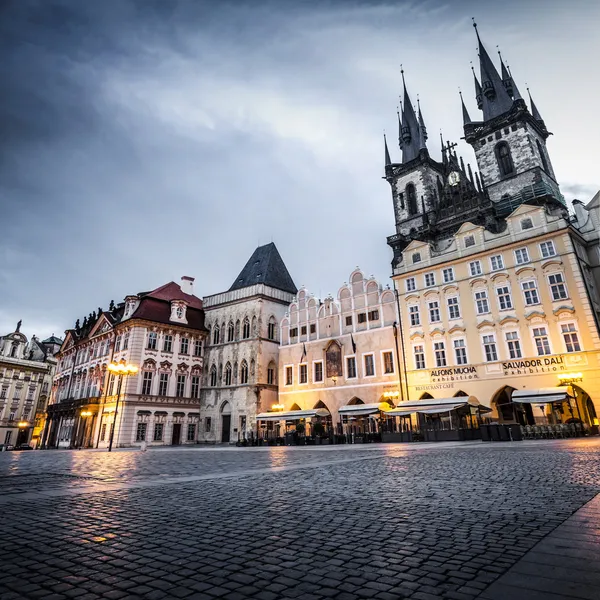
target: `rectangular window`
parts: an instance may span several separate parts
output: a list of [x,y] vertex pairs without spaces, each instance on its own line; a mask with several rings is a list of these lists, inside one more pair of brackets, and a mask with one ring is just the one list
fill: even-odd
[[539,297],[537,289],[536,282],[532,280],[533,281],[528,281],[521,284],[524,295],[525,303],[527,305],[534,305],[539,304]]
[[483,335],[483,342],[485,358],[486,362],[493,362],[498,360],[498,357],[496,343],[494,335]]
[[366,313],[359,313],[358,316],[358,324],[365,323],[367,319],[366,317]]
[[439,301],[432,301],[428,303],[429,319],[431,323],[439,322],[441,320],[440,316]]
[[274,385],[275,381],[275,370],[273,367],[269,366],[267,369],[267,384],[272,385]]
[[115,349],[114,347],[115,352],[119,352],[121,347],[121,335],[119,335],[116,337],[115,344]]
[[310,329],[309,327],[310,334],[315,334],[316,332],[316,324],[310,324]]
[[346,316],[345,318],[345,322],[346,326],[352,326],[352,316]]
[[154,426],[154,432],[153,441],[162,441],[163,439],[164,428],[164,424],[160,423],[156,423]]
[[159,386],[158,395],[161,396],[166,396],[168,391],[168,389],[169,375],[165,373],[161,373],[159,379]]
[[483,290],[481,291],[475,292],[475,297],[477,313],[478,315],[489,313],[489,304],[488,300],[487,291]]
[[122,348],[123,350],[127,350],[128,348],[129,337],[129,333],[126,333],[123,338],[123,343]]
[[447,366],[446,356],[445,349],[445,342],[434,342],[434,354],[437,367],[443,367]]
[[365,376],[370,377],[375,375],[375,367],[374,358],[373,354],[364,355],[364,360]]
[[172,352],[172,348],[173,336],[171,335],[166,335],[164,336],[163,347],[163,352]]
[[431,272],[433,273],[426,273],[424,277],[425,283],[425,287],[430,287],[435,285],[435,273]]
[[186,356],[189,352],[189,339],[187,338],[181,338],[180,343],[180,354],[186,354]]
[[149,332],[148,336],[148,340],[147,349],[154,350],[156,350],[157,346],[157,336],[156,332]]
[[456,365],[466,365],[467,363],[466,344],[464,339],[458,339],[453,341],[453,344],[455,353]]
[[466,236],[464,239],[464,244],[465,248],[471,247],[475,245],[475,241],[474,236],[470,235],[471,236]]
[[565,343],[566,351],[570,353],[571,352],[577,352],[581,351],[581,348],[575,324],[573,323],[566,324],[561,324],[561,331]]
[[517,359],[522,358],[522,352],[518,332],[515,331],[511,332],[506,332],[506,340],[508,349],[509,357],[512,359]]
[[212,421],[211,417],[206,417],[205,420],[205,432],[210,432],[211,430]]
[[449,283],[454,281],[455,279],[454,271],[453,267],[451,267],[443,269],[443,277],[444,283]]
[[356,361],[355,357],[351,356],[353,357],[347,357],[346,362],[347,371],[346,378],[349,379],[355,378],[357,377],[356,368]]
[[515,253],[515,260],[517,265],[521,265],[529,262],[530,260],[529,254],[527,248],[523,248],[515,250],[514,255]]
[[136,442],[142,442],[146,440],[147,427],[147,423],[139,423],[137,424],[136,435]]
[[142,392],[143,395],[150,395],[151,393],[152,386],[153,372],[147,371],[143,373]]
[[176,392],[176,396],[179,397],[184,397],[185,393],[186,377],[185,375],[178,375],[177,377]]
[[105,441],[106,439],[106,434],[107,424],[105,423],[103,423],[101,427],[100,436],[100,441]]
[[194,345],[194,356],[199,358],[202,354],[202,341],[200,340],[195,340]]
[[449,319],[459,319],[460,315],[459,298],[457,297],[451,297],[447,299],[447,302]]
[[299,383],[301,384],[305,384],[308,382],[307,371],[307,364],[300,364],[299,367]]
[[196,440],[196,425],[193,423],[189,423],[187,429],[187,440],[188,442],[192,442]]
[[286,366],[285,369],[285,385],[289,385],[288,386],[293,384],[293,370],[292,366]]
[[475,276],[483,274],[482,273],[481,262],[478,260],[469,263],[469,271],[471,276]]
[[307,326],[302,326],[301,329],[301,335],[307,335]]
[[548,241],[540,243],[540,250],[542,258],[547,258],[555,256],[556,252],[555,247],[552,241]]
[[290,329],[290,337],[294,338],[298,336],[298,329],[295,327]]
[[413,327],[415,326],[419,326],[420,324],[420,319],[419,306],[417,305],[416,305],[409,306],[410,325]]
[[268,333],[267,331],[268,336],[267,336],[269,340],[275,340],[275,323],[269,323],[268,326]]
[[416,289],[416,281],[414,277],[412,277],[405,280],[405,285],[407,293],[408,292],[415,291]]
[[200,386],[200,376],[192,376],[191,379],[191,397],[194,398],[199,398]]
[[425,360],[425,354],[423,345],[415,345],[413,348],[415,367],[417,369],[426,369]]
[[556,273],[548,276],[548,280],[550,285],[551,292],[553,301],[563,300],[568,298],[568,294],[562,273]]
[[375,321],[379,320],[379,314],[378,310],[372,310],[374,311],[369,311],[368,316],[369,321]]
[[499,307],[501,311],[502,310],[513,309],[512,301],[510,293],[510,288],[507,286],[503,286],[496,289]]
[[421,261],[421,254],[419,253],[413,253],[412,256],[412,263],[415,264]]
[[384,374],[390,374],[394,373],[394,367],[393,354],[391,351],[383,352]]
[[324,362],[320,361],[314,363],[314,381],[317,382],[322,382],[323,380],[323,363]]
[[533,227],[533,222],[531,218],[525,218],[520,221],[521,229],[521,230],[525,230],[532,229]]
[[538,328],[533,328],[533,332],[534,340],[538,356],[542,356],[551,354],[551,351],[548,338],[547,331],[545,327],[540,327]]
[[491,270],[494,271],[499,270],[504,268],[504,264],[502,255],[496,255],[491,257],[490,256],[490,260]]

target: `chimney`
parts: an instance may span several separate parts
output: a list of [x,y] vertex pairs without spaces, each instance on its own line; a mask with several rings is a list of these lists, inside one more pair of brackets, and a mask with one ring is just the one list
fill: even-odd
[[189,295],[193,295],[193,284],[195,279],[192,277],[187,276],[183,276],[181,279],[181,283],[180,285],[182,292]]

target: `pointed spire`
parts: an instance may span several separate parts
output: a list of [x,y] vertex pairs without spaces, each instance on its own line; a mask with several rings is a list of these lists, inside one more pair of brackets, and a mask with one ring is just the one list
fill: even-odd
[[463,173],[465,172],[465,168],[464,161],[462,156],[460,156],[460,163],[461,169]]
[[532,98],[529,87],[527,87],[527,91],[529,96],[530,103],[532,115],[536,120],[542,122],[543,124],[543,120]]
[[428,138],[426,127],[424,121],[421,110],[419,97],[417,97],[418,112],[418,116],[420,139],[420,149],[426,149],[426,142]]
[[442,131],[440,129],[440,139],[441,147],[442,163],[445,165],[447,163],[446,150],[444,142],[443,137]]
[[385,165],[386,167],[390,165],[391,165],[391,160],[387,143],[387,141],[385,133],[384,134],[384,141],[385,161]]
[[462,108],[463,124],[464,125],[470,124],[472,121],[469,114],[464,102],[463,95],[462,97],[462,93],[459,89],[459,93],[461,101]]
[[483,94],[480,82],[478,80],[472,62],[471,67],[473,74],[475,87],[475,91],[477,106],[481,111],[483,107]]
[[473,25],[475,29],[478,43],[478,50],[480,61],[480,68],[481,82],[483,93],[483,106],[484,120],[488,120],[509,111],[512,106],[512,99],[505,87],[503,82],[485,48],[480,38],[476,23],[473,18]]
[[503,61],[499,47],[497,45],[501,68],[501,75],[504,86],[510,96],[513,97],[514,95],[514,91],[512,78],[508,70]]
[[405,163],[415,158],[419,155],[419,151],[421,147],[420,130],[416,114],[408,93],[404,76],[404,71],[402,67],[401,71],[403,87],[403,99],[402,122],[401,132],[402,144],[402,162]]
[[481,194],[482,191],[482,187],[479,174],[478,172],[475,172],[475,181],[477,189]]
[[473,182],[474,184],[474,179],[473,174],[470,163],[468,163],[467,166],[467,171],[468,177],[472,184]]
[[402,123],[400,113],[402,106],[400,102],[400,106],[401,107],[397,108],[398,126],[398,143],[400,148],[404,147],[403,146],[402,137]]

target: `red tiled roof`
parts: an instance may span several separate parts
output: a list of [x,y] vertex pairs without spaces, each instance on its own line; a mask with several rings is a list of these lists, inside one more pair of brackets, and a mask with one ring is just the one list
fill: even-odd
[[[171,307],[170,303],[162,299],[157,299],[149,295],[141,299],[139,306],[132,316],[133,319],[138,318],[166,324],[175,325],[205,331],[204,320],[204,310],[188,306],[186,313],[187,325],[176,323],[170,320],[171,312]],[[194,298],[196,297],[183,294],[189,298]]]
[[170,301],[179,299],[184,300],[188,303],[188,306],[198,309],[202,309],[203,305],[201,299],[193,295],[190,295],[182,292],[180,285],[172,281],[146,294],[145,297],[156,298],[162,300]]

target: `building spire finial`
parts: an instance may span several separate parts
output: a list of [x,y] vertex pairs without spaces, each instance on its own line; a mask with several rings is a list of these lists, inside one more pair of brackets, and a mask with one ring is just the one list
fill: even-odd
[[385,165],[386,167],[390,165],[391,165],[391,160],[388,147],[387,142],[385,131],[384,131],[383,135],[384,139],[384,145],[385,161]]
[[462,92],[459,87],[459,94],[461,101],[462,108],[463,124],[464,125],[470,124],[472,121],[469,114],[464,102],[463,95],[462,97]]

